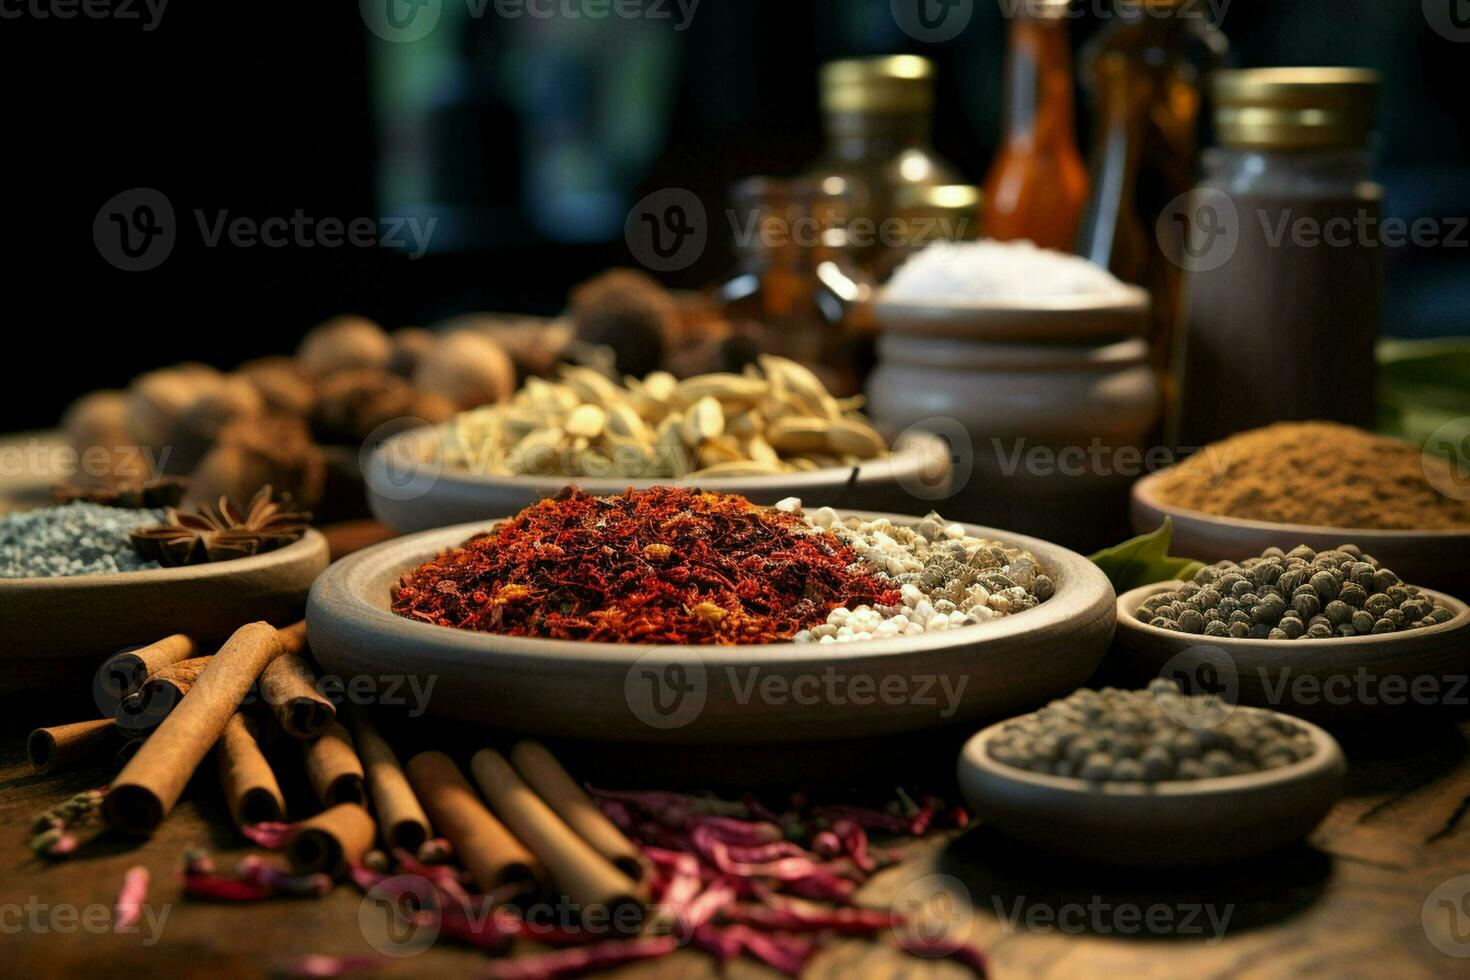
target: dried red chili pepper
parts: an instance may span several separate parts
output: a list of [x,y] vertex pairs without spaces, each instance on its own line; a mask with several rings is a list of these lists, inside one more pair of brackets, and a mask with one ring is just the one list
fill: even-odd
[[725,644],[759,644],[785,640],[821,622],[837,605],[896,604],[899,596],[862,567],[856,554],[829,532],[815,530],[800,517],[751,504],[745,497],[662,487],[598,499],[571,487],[527,509],[516,517],[421,566],[401,581],[393,596],[392,609],[400,615],[443,626],[512,635],[609,642]]

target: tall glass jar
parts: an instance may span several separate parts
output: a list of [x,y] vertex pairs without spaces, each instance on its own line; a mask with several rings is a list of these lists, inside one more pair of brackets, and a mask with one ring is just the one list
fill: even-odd
[[1184,271],[1182,332],[1178,364],[1180,397],[1175,438],[1182,447],[1196,447],[1249,428],[1284,420],[1328,419],[1361,426],[1374,424],[1375,346],[1382,318],[1384,253],[1379,227],[1383,188],[1369,180],[1369,138],[1378,85],[1376,73],[1362,69],[1288,68],[1218,73],[1213,82],[1219,148],[1205,154],[1206,176],[1183,209],[1188,232],[1175,259]]
[[795,359],[813,369],[836,395],[857,393],[870,363],[873,330],[871,282],[853,260],[846,234],[851,195],[841,178],[829,177],[822,181],[757,177],[738,182],[731,190],[737,269],[717,290],[716,296],[735,333],[753,340],[758,349]]
[[1087,192],[1088,177],[1076,145],[1072,63],[1068,23],[1068,0],[1022,0],[1011,15],[1006,66],[1005,105],[1001,145],[985,183],[984,234],[999,240],[1028,239],[1045,248],[1072,250]]
[[1153,357],[1161,376],[1169,367],[1178,311],[1180,269],[1164,255],[1173,242],[1159,242],[1156,236],[1177,237],[1175,226],[1158,227],[1158,219],[1168,205],[1192,187],[1198,174],[1198,132],[1206,77],[1222,64],[1228,48],[1225,37],[1208,18],[1207,5],[1180,0],[1115,0],[1115,15],[1082,52],[1081,75],[1089,94],[1092,119],[1091,192],[1077,241],[1077,251],[1124,280],[1147,288],[1154,296]]
[[807,175],[820,182],[832,176],[845,182],[851,197],[850,246],[853,257],[866,269],[876,269],[889,247],[902,246],[902,229],[897,223],[897,196],[905,188],[959,183],[958,174],[931,146],[934,93],[934,68],[926,58],[910,55],[832,61],[821,68],[820,81],[826,147]]

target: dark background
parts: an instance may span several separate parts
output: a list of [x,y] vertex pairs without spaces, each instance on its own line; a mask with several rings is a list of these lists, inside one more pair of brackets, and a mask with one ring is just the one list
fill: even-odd
[[[938,62],[937,148],[972,181],[982,181],[997,135],[1004,33],[997,4],[979,0],[967,31],[944,45],[922,45],[897,30],[886,0],[703,0],[686,31],[669,21],[505,20],[494,15],[442,20],[429,41],[391,45],[370,34],[353,0],[265,4],[173,1],[150,32],[139,19],[53,16],[67,0],[0,0],[0,78],[6,94],[4,281],[7,363],[4,429],[48,427],[72,398],[90,388],[123,385],[140,370],[185,358],[231,366],[250,357],[290,350],[307,327],[336,312],[358,311],[393,327],[476,309],[555,313],[570,285],[612,264],[629,264],[620,221],[635,200],[658,187],[688,187],[717,209],[730,182],[747,174],[799,172],[821,149],[815,70],[824,59],[909,50]],[[1339,64],[1375,67],[1384,73],[1378,176],[1389,189],[1389,214],[1446,218],[1470,212],[1470,47],[1432,31],[1417,0],[1297,0],[1267,3],[1237,1],[1222,20],[1237,66]],[[418,259],[383,248],[205,247],[193,211],[252,218],[438,216],[432,251]],[[1470,253],[1462,247],[1391,252],[1389,332],[1404,335],[1469,333]],[[125,273],[106,263],[93,243],[92,222],[109,197],[137,186],[163,191],[178,214],[178,242],[167,260],[153,271]],[[716,239],[699,262],[670,283],[698,287],[720,278],[729,263],[728,243]],[[1075,23],[1079,44],[1098,26],[1090,16]]]

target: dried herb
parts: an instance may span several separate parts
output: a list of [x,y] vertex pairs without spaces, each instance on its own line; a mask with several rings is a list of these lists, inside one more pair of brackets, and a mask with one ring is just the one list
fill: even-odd
[[203,504],[194,515],[169,508],[167,523],[134,531],[130,536],[134,548],[141,557],[171,567],[229,560],[268,552],[300,540],[309,525],[310,515],[289,510],[286,502],[272,501],[272,486],[266,485],[256,493],[243,514],[223,496],[214,510]]
[[855,552],[827,531],[816,530],[798,516],[756,506],[743,497],[676,488],[658,487],[599,499],[571,487],[414,571],[394,590],[393,609],[400,615],[443,626],[504,634],[607,642],[755,644],[785,640],[825,619],[837,606],[898,603],[899,593],[867,572]]

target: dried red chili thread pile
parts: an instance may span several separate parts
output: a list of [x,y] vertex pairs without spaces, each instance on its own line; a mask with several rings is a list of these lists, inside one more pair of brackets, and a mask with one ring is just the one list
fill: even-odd
[[829,532],[816,531],[800,517],[757,506],[740,496],[663,487],[598,498],[572,487],[429,562],[405,577],[393,594],[392,607],[397,614],[444,626],[502,634],[605,642],[755,644],[784,640],[822,621],[836,606],[899,602],[898,594],[861,569],[857,555]]

